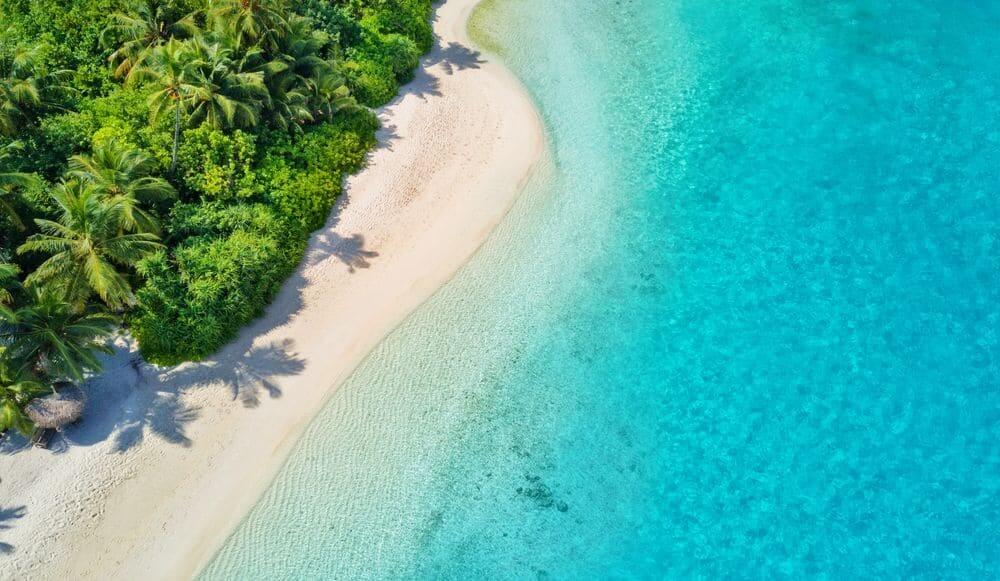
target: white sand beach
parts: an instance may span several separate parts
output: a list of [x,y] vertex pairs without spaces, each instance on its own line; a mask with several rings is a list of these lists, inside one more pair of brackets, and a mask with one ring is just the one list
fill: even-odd
[[475,50],[466,33],[466,21],[478,0],[449,0],[436,8],[435,29],[440,41],[400,97],[378,112],[384,126],[368,167],[350,180],[326,227],[314,234],[303,262],[263,317],[244,329],[234,342],[208,361],[163,370],[143,363],[122,338],[120,353],[107,362],[105,374],[91,382],[85,420],[55,438],[49,451],[25,447],[21,441],[9,441],[0,446],[0,578],[63,579],[180,579],[192,577],[209,560],[271,482],[305,427],[340,383],[387,333],[448,280],[486,239],[510,207],[543,150],[544,139],[538,115],[520,83],[495,60]]

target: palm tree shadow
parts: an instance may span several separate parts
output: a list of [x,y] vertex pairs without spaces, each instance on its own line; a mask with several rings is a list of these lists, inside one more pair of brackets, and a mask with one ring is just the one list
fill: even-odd
[[154,391],[149,398],[149,405],[140,409],[132,410],[116,428],[114,439],[114,451],[123,452],[141,443],[149,432],[171,443],[189,447],[192,442],[185,433],[185,426],[197,418],[199,409],[186,406],[180,399],[179,394],[166,391]]
[[409,96],[415,96],[425,101],[430,97],[439,97],[443,95],[440,89],[440,80],[428,72],[426,67],[430,65],[430,57],[425,61],[427,64],[416,71],[412,80],[401,88],[398,95],[390,103],[395,103]]
[[378,144],[377,144],[376,149],[386,149],[393,152],[393,143],[399,139],[397,128],[396,125],[388,124],[383,121],[376,135]]
[[430,54],[428,65],[440,64],[446,74],[451,75],[458,71],[470,69],[478,69],[486,62],[481,58],[482,52],[470,48],[464,45],[453,41],[445,45],[437,45]]
[[[13,527],[9,522],[23,517],[26,512],[26,506],[22,506],[6,508],[0,508],[0,530],[7,530]],[[15,547],[9,543],[0,541],[0,555],[14,553]]]
[[[50,449],[54,453],[62,453],[72,446],[88,446],[111,439],[113,450],[120,453],[132,449],[151,436],[187,448],[193,443],[188,433],[190,424],[199,418],[200,409],[185,402],[184,394],[199,389],[228,389],[233,399],[250,408],[259,406],[265,395],[271,398],[281,397],[282,393],[277,381],[281,377],[297,375],[305,369],[305,361],[295,354],[290,341],[255,346],[251,344],[257,334],[244,334],[242,339],[232,343],[209,360],[167,368],[160,368],[142,361],[131,340],[125,340],[116,354],[105,362],[106,373],[90,381],[87,389],[90,394],[82,422],[63,430],[60,438],[54,439]],[[22,444],[11,452],[28,448]]]
[[272,398],[282,397],[281,387],[275,382],[277,378],[298,375],[305,369],[305,362],[293,350],[293,342],[289,339],[260,346],[251,346],[240,353],[238,347],[241,341],[224,348],[220,356],[204,362],[185,365],[159,372],[157,380],[167,385],[187,386],[182,389],[198,388],[221,384],[229,389],[234,400],[240,401],[245,407],[251,408],[259,406],[264,394]]
[[305,361],[295,354],[290,340],[258,346],[251,345],[255,336],[251,335],[226,347],[216,356],[208,360],[164,369],[147,364],[139,364],[139,391],[145,391],[145,403],[130,412],[116,425],[114,433],[114,450],[123,452],[141,443],[148,433],[171,443],[187,447],[193,443],[187,433],[187,426],[199,417],[199,409],[184,402],[183,395],[191,390],[224,387],[230,391],[232,398],[247,408],[258,407],[264,397],[279,398],[283,394],[277,382],[278,378],[298,375],[305,369]]
[[365,237],[357,233],[347,237],[332,231],[327,231],[318,235],[306,256],[306,266],[315,266],[331,258],[335,258],[346,265],[350,273],[354,273],[358,269],[368,269],[371,265],[370,260],[379,256],[379,252],[365,249]]

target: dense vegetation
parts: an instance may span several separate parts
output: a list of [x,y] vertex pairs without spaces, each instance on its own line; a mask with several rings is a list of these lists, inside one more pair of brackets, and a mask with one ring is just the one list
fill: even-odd
[[340,191],[343,175],[357,170],[373,144],[377,121],[368,108],[390,100],[432,43],[429,0],[0,0],[0,349],[0,429],[32,430],[23,410],[27,401],[67,383],[77,383],[100,367],[97,355],[120,324],[132,331],[146,359],[162,365],[203,358],[231,339],[240,327],[259,314],[302,257],[309,233],[322,225]]

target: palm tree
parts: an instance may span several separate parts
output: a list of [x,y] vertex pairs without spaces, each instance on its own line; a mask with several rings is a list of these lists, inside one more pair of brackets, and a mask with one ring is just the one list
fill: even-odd
[[0,263],[0,315],[2,315],[2,311],[9,305],[13,298],[9,288],[10,286],[18,285],[17,275],[21,270],[16,264],[10,263]]
[[10,136],[16,135],[18,131],[30,117],[30,109],[40,106],[41,102],[40,92],[36,80],[32,78],[23,79],[13,78],[0,79],[0,133]]
[[118,267],[133,267],[142,257],[162,247],[155,235],[145,232],[124,232],[128,209],[122,198],[103,200],[92,186],[73,179],[53,188],[50,192],[60,211],[59,221],[35,219],[42,233],[33,235],[18,248],[18,253],[44,252],[52,255],[24,280],[27,286],[52,285],[62,291],[62,298],[80,310],[88,297],[96,293],[110,308],[117,309],[134,304],[135,299],[127,279]]
[[130,79],[149,80],[159,88],[148,97],[153,122],[166,111],[172,110],[174,117],[174,130],[171,165],[170,169],[171,173],[176,169],[178,145],[180,137],[182,115],[186,98],[193,88],[188,79],[190,75],[190,63],[189,52],[185,44],[172,37],[167,43],[156,47],[147,58],[134,68]]
[[330,117],[341,110],[357,106],[334,63],[322,58],[323,51],[331,42],[329,35],[314,29],[310,19],[292,14],[285,22],[274,49],[266,60],[262,54],[253,55],[249,52],[243,61],[243,66],[264,72],[266,84],[270,94],[268,119],[275,128],[284,129]]
[[212,0],[212,6],[209,15],[214,21],[216,30],[230,32],[236,41],[235,49],[242,50],[258,44],[266,52],[273,50],[276,45],[285,26],[282,3],[275,0]]
[[259,72],[239,72],[231,57],[233,51],[217,43],[209,43],[201,38],[192,42],[190,70],[190,89],[186,97],[186,104],[190,114],[189,124],[196,125],[203,122],[217,128],[251,127],[258,122],[260,105],[269,99],[269,94],[264,84],[264,74]]
[[125,230],[158,233],[158,227],[154,218],[140,206],[171,198],[176,195],[174,188],[165,179],[151,175],[156,171],[156,164],[152,157],[142,151],[124,143],[107,143],[94,148],[92,155],[77,155],[70,158],[68,176],[90,185],[104,200],[120,200],[125,208],[124,224]]
[[322,32],[313,30],[309,19],[293,15],[286,22],[282,33],[269,59],[258,63],[257,67],[265,73],[267,87],[270,93],[271,113],[269,117],[273,126],[284,129],[315,120],[311,104],[311,89],[308,85],[308,81],[326,67],[327,63],[319,55],[321,49],[329,43],[329,36]]
[[4,358],[19,373],[42,373],[56,380],[82,381],[87,373],[97,372],[102,368],[96,354],[113,352],[107,344],[107,338],[116,330],[117,318],[106,312],[92,308],[84,311],[77,311],[53,293],[45,290],[33,289],[31,293],[31,303],[14,310],[5,309],[0,312],[0,341],[5,345]]
[[26,375],[12,372],[4,360],[0,358],[0,434],[14,428],[26,436],[30,436],[35,427],[25,412],[25,406],[35,398],[49,391],[45,386]]
[[32,110],[42,107],[42,92],[39,81],[34,74],[33,53],[24,49],[18,49],[12,61],[9,74],[4,78],[0,79],[0,131],[5,135],[12,136],[30,119]]
[[337,72],[331,65],[317,71],[315,75],[306,82],[307,86],[310,92],[310,101],[312,109],[312,116],[315,121],[332,118],[337,112],[354,110],[360,107],[345,83],[344,77]]
[[58,102],[57,96],[69,89],[59,82],[68,74],[67,70],[51,73],[39,67],[37,55],[40,45],[31,49],[21,48],[16,50],[7,75],[0,79],[0,133],[12,137],[24,126],[33,120],[36,114],[47,109],[62,109]]
[[101,33],[101,42],[106,48],[117,42],[121,43],[109,57],[109,61],[116,66],[114,73],[117,78],[128,77],[133,69],[142,63],[154,48],[175,37],[185,38],[195,35],[198,31],[195,19],[195,13],[185,15],[175,2],[168,0],[142,0],[136,2],[132,13],[116,13],[112,15],[112,23]]
[[[24,230],[24,225],[14,207],[8,199],[14,188],[30,188],[38,185],[42,182],[36,175],[17,172],[0,172],[0,213],[7,216],[18,230]],[[23,145],[19,142],[15,141],[0,147],[0,165],[4,164],[14,153],[23,149]]]

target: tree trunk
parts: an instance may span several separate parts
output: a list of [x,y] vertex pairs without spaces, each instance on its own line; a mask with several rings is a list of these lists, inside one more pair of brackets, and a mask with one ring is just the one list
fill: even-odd
[[172,151],[172,160],[170,169],[171,175],[175,171],[177,163],[178,144],[180,136],[181,120],[180,107],[180,103],[175,103],[175,121]]

